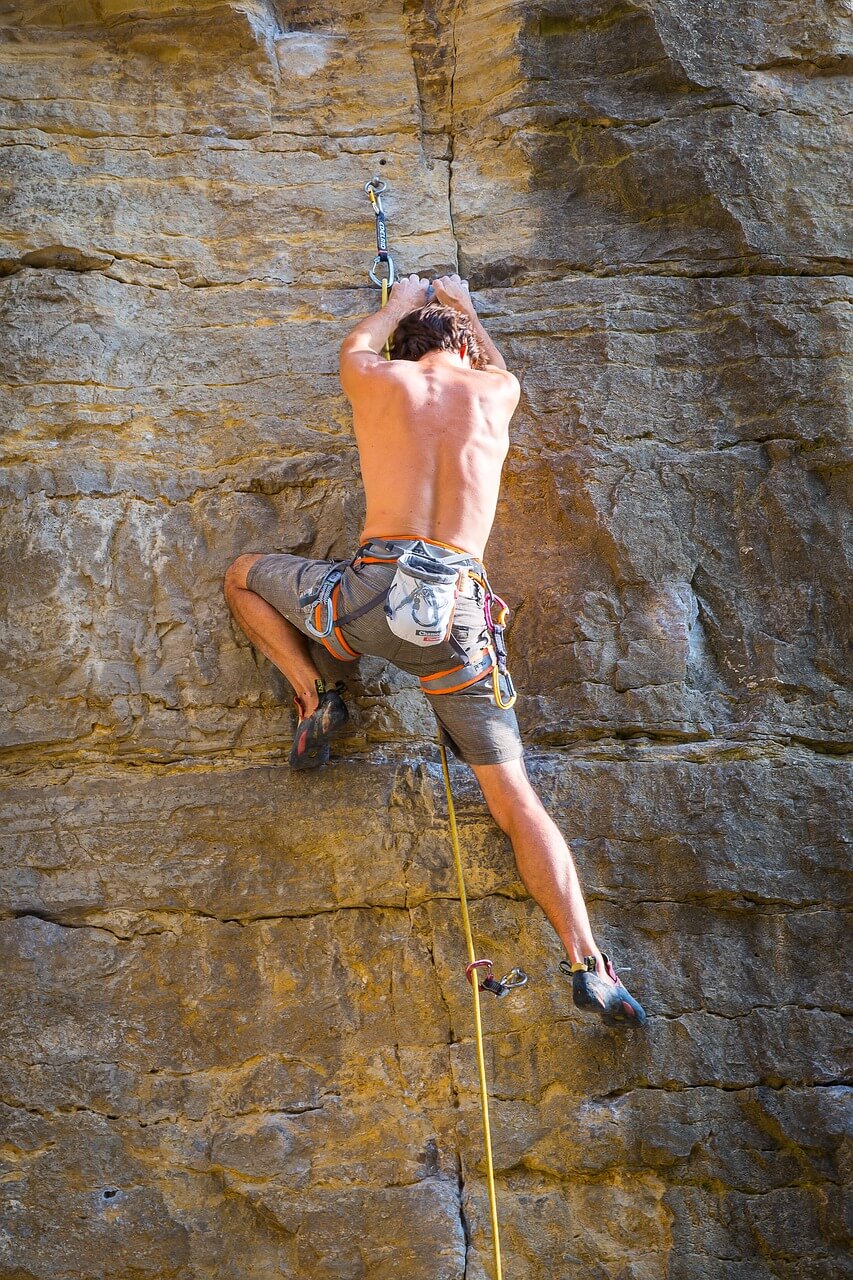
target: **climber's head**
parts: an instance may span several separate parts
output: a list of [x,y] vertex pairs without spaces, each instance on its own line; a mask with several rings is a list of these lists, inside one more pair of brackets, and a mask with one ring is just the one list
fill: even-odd
[[447,351],[459,353],[463,358],[467,355],[473,368],[484,368],[486,363],[469,319],[454,308],[432,301],[406,315],[400,322],[391,339],[391,359],[419,360],[431,351]]

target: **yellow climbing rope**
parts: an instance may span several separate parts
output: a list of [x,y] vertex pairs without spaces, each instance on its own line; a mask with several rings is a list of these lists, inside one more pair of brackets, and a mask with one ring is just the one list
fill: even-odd
[[[520,969],[514,969],[500,981],[492,977],[492,961],[477,958],[471,928],[446,749],[440,742],[440,750],[447,801],[449,823],[468,958],[466,974],[471,986],[473,1000],[476,1050],[494,1259],[494,1280],[503,1280],[503,1276],[488,1101],[488,1097],[481,1012],[479,970],[487,970],[483,987],[500,996],[527,982],[527,977]],[[385,218],[380,195],[388,185],[374,177],[364,188],[371,201],[376,220],[377,254],[369,273],[371,281],[380,287],[382,306],[386,304],[395,276],[393,260],[388,251]],[[494,686],[496,700],[499,706],[511,707],[515,700],[515,693],[509,680],[511,701],[502,701],[496,666]],[[390,359],[390,336],[382,351],[386,359]],[[384,269],[383,277],[376,276],[377,268]]]
[[444,745],[440,744],[441,761],[447,800],[449,826],[459,890],[460,904],[468,954],[468,974],[473,995],[476,1050],[483,1129],[495,1272],[494,1280],[503,1279],[490,1123],[479,988],[478,967],[487,965],[491,973],[491,962],[477,960],[470,920],[446,749]]
[[[381,304],[383,307],[387,303],[389,292],[389,283],[386,277],[382,280],[381,291]],[[386,360],[390,360],[390,335],[385,344],[383,350],[383,355]]]

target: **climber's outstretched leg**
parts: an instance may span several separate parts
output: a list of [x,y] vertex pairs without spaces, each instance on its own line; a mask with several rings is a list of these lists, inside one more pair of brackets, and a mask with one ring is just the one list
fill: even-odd
[[562,941],[573,965],[580,965],[591,956],[595,967],[579,969],[573,974],[573,992],[576,1005],[602,1014],[607,1021],[622,1020],[643,1023],[646,1015],[618,980],[608,959],[603,955],[595,942],[573,858],[566,842],[530,784],[523,761],[519,759],[508,763],[472,766],[491,813],[500,828],[510,837],[519,873],[529,893],[543,910]]
[[312,659],[307,638],[262,597],[247,587],[247,576],[253,564],[262,557],[258,554],[246,554],[237,558],[226,572],[224,584],[225,598],[235,620],[249,639],[281,672],[293,687],[299,720],[290,756],[290,764],[297,769],[317,768],[329,759],[329,740],[347,723],[348,715],[337,687],[327,688],[323,676]]
[[602,974],[604,969],[600,951],[595,942],[575,866],[568,846],[529,781],[523,761],[519,759],[507,763],[472,766],[491,813],[500,828],[510,837],[519,873],[529,893],[543,910],[561,939],[572,962],[577,962],[590,955],[594,956]]

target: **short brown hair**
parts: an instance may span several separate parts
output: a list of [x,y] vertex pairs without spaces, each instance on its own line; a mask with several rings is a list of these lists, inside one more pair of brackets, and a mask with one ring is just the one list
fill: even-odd
[[486,363],[469,318],[454,308],[432,301],[408,314],[401,320],[394,333],[391,342],[391,358],[417,361],[430,351],[459,351],[464,346],[474,368],[484,368]]

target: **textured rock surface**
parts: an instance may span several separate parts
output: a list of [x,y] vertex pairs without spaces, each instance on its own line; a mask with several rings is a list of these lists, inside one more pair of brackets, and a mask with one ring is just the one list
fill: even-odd
[[388,177],[392,242],[401,268],[431,270],[460,263],[524,387],[489,564],[515,611],[509,638],[532,774],[576,851],[598,929],[652,1013],[644,1038],[613,1038],[575,1015],[556,971],[561,948],[524,891],[467,775],[454,771],[478,945],[501,968],[523,963],[531,986],[485,1011],[507,1278],[538,1280],[828,1280],[845,1275],[844,1196],[849,1173],[849,1001],[841,979],[846,897],[845,490],[849,360],[849,4],[687,5],[684,0],[451,3],[326,4],[18,0],[3,6],[0,266],[4,621],[0,951],[0,1280],[334,1280],[485,1280],[490,1256],[469,1005],[431,718],[409,680],[369,660],[349,669],[353,734],[321,777],[293,777],[283,763],[292,725],[284,685],[233,630],[221,601],[221,574],[236,553],[257,548],[346,555],[361,525],[357,460],[335,369],[339,337],[377,299],[364,287],[373,223],[361,186],[375,171]]

